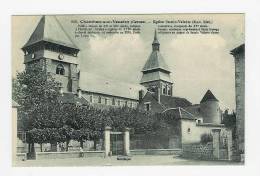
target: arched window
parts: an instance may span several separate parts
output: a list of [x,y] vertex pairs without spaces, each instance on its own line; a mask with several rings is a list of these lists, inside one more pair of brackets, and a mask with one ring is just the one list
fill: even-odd
[[63,65],[62,64],[58,64],[60,65],[57,65],[56,70],[56,74],[63,75],[65,74],[65,70]]
[[165,89],[167,89],[165,85],[163,87],[163,94],[167,94],[167,90]]

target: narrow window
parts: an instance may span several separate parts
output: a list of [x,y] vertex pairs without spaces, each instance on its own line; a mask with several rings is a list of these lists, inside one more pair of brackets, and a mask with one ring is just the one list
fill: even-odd
[[112,105],[115,105],[115,98],[112,98]]
[[168,95],[169,95],[173,94],[171,92],[171,87],[168,87]]
[[90,99],[91,104],[93,102],[93,98],[91,94]]
[[128,102],[126,100],[125,102],[125,106],[127,106]]
[[120,106],[120,100],[118,100],[118,106]]
[[105,105],[107,105],[107,98],[105,98]]
[[62,64],[58,64],[60,65],[57,65],[56,70],[56,74],[63,75],[65,74],[65,70],[63,65]]
[[150,102],[146,103],[145,104],[145,109],[146,111],[150,111],[151,110],[151,106]]
[[98,103],[101,103],[101,96],[99,96],[98,99]]
[[163,94],[166,94],[166,86],[163,86]]

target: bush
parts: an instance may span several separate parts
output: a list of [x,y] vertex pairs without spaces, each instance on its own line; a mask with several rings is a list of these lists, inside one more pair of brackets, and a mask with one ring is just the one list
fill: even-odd
[[203,144],[207,144],[208,142],[212,142],[213,141],[213,137],[212,134],[203,134],[201,135],[201,139],[200,143]]

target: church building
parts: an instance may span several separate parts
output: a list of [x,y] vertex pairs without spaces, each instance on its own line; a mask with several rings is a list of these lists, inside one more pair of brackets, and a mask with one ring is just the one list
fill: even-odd
[[142,77],[139,84],[132,84],[109,79],[89,72],[84,72],[79,68],[80,60],[79,54],[80,50],[65,31],[62,25],[55,16],[43,16],[40,20],[37,26],[27,42],[22,48],[24,55],[24,63],[26,67],[32,64],[39,64],[59,82],[61,83],[61,92],[62,96],[61,101],[65,103],[74,103],[85,104],[89,103],[94,106],[102,108],[120,107],[125,106],[132,108],[137,108],[154,113],[161,112],[176,111],[180,116],[182,127],[182,143],[193,142],[199,142],[201,134],[210,132],[213,128],[217,128],[221,130],[226,131],[225,127],[221,123],[221,111],[219,107],[219,101],[210,90],[206,92],[199,104],[193,104],[184,98],[174,96],[173,87],[174,83],[171,76],[171,71],[160,52],[160,43],[158,39],[157,32],[155,31],[150,54],[142,70]]

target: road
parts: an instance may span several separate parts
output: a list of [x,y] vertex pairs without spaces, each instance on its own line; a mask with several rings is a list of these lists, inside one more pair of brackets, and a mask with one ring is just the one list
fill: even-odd
[[241,165],[241,163],[226,161],[210,161],[190,160],[172,156],[170,155],[159,155],[161,156],[155,155],[136,155],[138,156],[133,156],[131,160],[117,160],[117,157],[115,156],[107,158],[98,157],[80,158],[57,159],[41,160],[35,160],[19,161],[15,163],[14,162],[14,166],[30,167],[40,166],[42,167],[61,166],[137,166],[166,165]]

